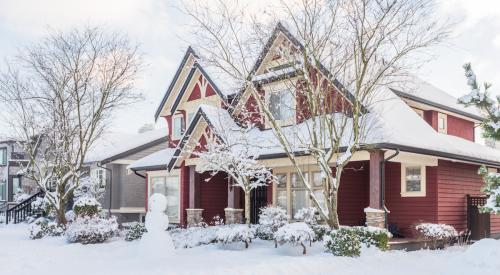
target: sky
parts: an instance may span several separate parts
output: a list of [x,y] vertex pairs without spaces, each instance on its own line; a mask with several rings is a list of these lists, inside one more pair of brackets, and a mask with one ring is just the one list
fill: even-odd
[[[107,28],[125,33],[135,42],[139,44],[146,66],[141,73],[137,85],[145,97],[143,101],[119,110],[115,114],[110,130],[116,132],[135,133],[143,124],[154,123],[154,114],[168,85],[174,74],[187,46],[187,26],[191,21],[176,8],[176,0],[0,0],[0,69],[4,60],[15,55],[18,49],[36,41],[47,34],[48,30],[63,30],[84,25],[103,25]],[[467,92],[462,63],[471,62],[479,80],[493,83],[492,92],[500,92],[500,36],[500,0],[437,0],[437,16],[447,18],[456,23],[452,36],[446,44],[432,51],[433,59],[417,72],[418,76],[439,88],[457,97]],[[5,122],[0,121],[0,135],[7,130]],[[267,2],[265,0],[253,1],[254,6]],[[164,122],[159,120],[157,127],[163,126]]]

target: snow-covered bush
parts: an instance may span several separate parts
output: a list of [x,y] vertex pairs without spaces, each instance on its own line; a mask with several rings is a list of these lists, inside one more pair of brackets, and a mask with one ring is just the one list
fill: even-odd
[[317,215],[316,217],[317,209],[314,207],[306,207],[308,208],[303,208],[298,210],[294,217],[297,221],[298,220],[302,221],[311,226],[317,224]]
[[69,210],[71,211],[67,211],[65,214],[65,217],[68,222],[71,222],[75,220],[76,216],[75,212],[73,210]]
[[358,226],[350,228],[353,230],[359,238],[360,242],[368,247],[374,246],[382,250],[387,250],[388,246],[389,238],[391,238],[391,234],[387,230],[375,227],[369,227]]
[[100,203],[93,197],[87,196],[82,197],[78,198],[73,207],[73,209],[74,213],[78,216],[88,216],[90,217],[95,215],[99,213],[100,207]]
[[210,223],[210,225],[215,226],[225,225],[224,224],[224,219],[222,218],[218,215],[217,215],[213,217],[212,218],[212,219]]
[[330,227],[328,225],[316,224],[317,225],[312,225],[311,227],[315,235],[315,239],[312,241],[322,241],[326,233],[330,231]]
[[248,248],[250,241],[255,238],[255,228],[248,226],[250,225],[232,224],[234,225],[220,226],[216,233],[216,242],[224,244],[228,244],[232,243],[241,242],[245,243],[245,248]]
[[202,245],[204,245],[216,242],[216,235],[218,230],[220,226],[211,226],[209,227],[197,227],[179,228],[171,230],[170,234],[176,248],[190,248]]
[[62,225],[58,225],[57,223],[50,220],[42,217],[43,218],[39,218],[30,225],[30,238],[33,239],[40,239],[46,236],[59,236],[63,235],[65,231],[65,227]]
[[92,216],[78,216],[68,227],[66,232],[67,240],[72,243],[77,242],[85,244],[96,243],[101,243],[114,236],[118,231],[118,224],[115,217],[107,218],[102,218],[96,215]]
[[83,197],[90,197],[94,198],[98,200],[102,198],[105,192],[105,188],[100,182],[98,178],[88,176],[81,179],[79,184],[77,188],[75,190],[73,194],[77,199]]
[[15,194],[14,195],[14,200],[16,203],[20,203],[29,198],[30,196],[30,195],[21,190],[20,190]]
[[415,226],[416,231],[418,232],[421,237],[428,239],[450,239],[456,237],[458,234],[454,227],[450,225],[444,224],[422,223]]
[[256,233],[257,237],[261,239],[267,240],[271,240],[274,238],[273,234],[281,227],[288,223],[288,216],[285,210],[281,207],[277,207],[267,206],[269,207],[264,207],[260,209],[259,221],[259,225],[257,226]]
[[274,234],[275,243],[281,245],[287,243],[294,246],[298,246],[299,245],[303,247],[303,254],[306,254],[306,248],[305,244],[309,243],[310,246],[315,237],[313,230],[304,222],[297,222],[295,223],[287,224],[277,230]]
[[147,232],[147,230],[144,224],[143,223],[135,222],[134,222],[127,231],[126,233],[125,240],[127,241],[131,241],[136,240],[142,238],[143,234]]
[[324,245],[327,251],[331,253],[336,256],[341,256],[356,257],[360,255],[361,251],[361,244],[360,239],[356,232],[350,228],[341,227],[341,228],[337,230],[333,230],[326,234],[324,238]]

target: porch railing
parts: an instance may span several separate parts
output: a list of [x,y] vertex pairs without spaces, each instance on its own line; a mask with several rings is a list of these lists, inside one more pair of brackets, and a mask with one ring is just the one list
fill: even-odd
[[33,215],[34,213],[32,206],[32,202],[34,202],[38,197],[42,197],[44,196],[44,192],[40,191],[39,192],[31,196],[25,200],[19,203],[13,207],[5,211],[5,223],[8,224],[9,222],[13,222],[14,224],[19,223],[24,221],[29,217]]

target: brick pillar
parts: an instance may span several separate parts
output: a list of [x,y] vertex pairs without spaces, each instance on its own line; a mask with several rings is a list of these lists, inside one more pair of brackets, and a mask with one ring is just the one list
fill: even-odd
[[188,207],[192,209],[200,208],[201,206],[200,181],[200,174],[196,172],[195,167],[196,166],[189,166],[189,202]]
[[228,224],[239,224],[243,223],[243,209],[226,208],[224,209],[225,213],[225,217],[226,219],[225,223]]
[[202,217],[203,209],[198,209],[188,208],[187,210],[186,208],[187,218],[187,226],[190,227],[196,226],[200,226],[203,219]]
[[376,227],[385,228],[385,213],[382,209],[381,200],[381,162],[384,158],[384,151],[380,150],[375,150],[368,152],[370,153],[369,172],[370,177],[369,182],[369,205],[364,211],[366,215],[366,225]]

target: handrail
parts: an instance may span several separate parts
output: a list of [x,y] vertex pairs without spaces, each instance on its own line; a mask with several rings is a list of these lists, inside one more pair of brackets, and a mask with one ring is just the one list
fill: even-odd
[[10,220],[14,219],[14,223],[18,223],[23,221],[33,214],[32,208],[31,205],[36,199],[36,198],[41,197],[44,195],[44,191],[39,191],[23,201],[19,203],[13,207],[5,211],[6,219],[5,223],[8,224]]

